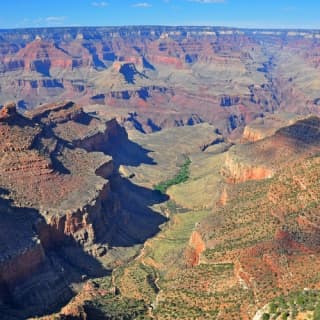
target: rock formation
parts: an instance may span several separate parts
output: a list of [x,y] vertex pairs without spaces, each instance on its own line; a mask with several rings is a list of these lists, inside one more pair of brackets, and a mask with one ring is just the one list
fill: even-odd
[[[14,104],[4,105],[0,111],[0,173],[1,196],[0,205],[2,234],[0,241],[2,248],[0,260],[0,297],[4,308],[11,308],[14,304],[19,305],[20,311],[2,311],[6,314],[12,312],[18,318],[51,311],[65,303],[72,297],[71,283],[81,281],[82,277],[102,275],[108,273],[116,260],[113,256],[113,247],[125,243],[134,245],[137,239],[144,239],[157,231],[158,224],[163,220],[150,210],[137,215],[124,236],[121,231],[131,219],[129,210],[123,211],[121,205],[121,196],[117,193],[121,185],[114,191],[112,184],[119,184],[118,173],[111,156],[106,154],[116,146],[128,141],[126,133],[114,120],[104,122],[87,114],[78,106],[72,102],[64,102],[44,106],[24,116],[18,113]],[[143,232],[135,233],[145,222],[149,225]],[[51,287],[50,295],[47,291],[47,285]],[[127,259],[125,251],[121,259]],[[29,293],[33,291],[37,291],[36,296]],[[61,290],[61,295],[56,294]]]
[[185,252],[186,258],[186,262],[189,267],[193,267],[199,265],[200,261],[200,257],[201,253],[205,250],[205,243],[202,239],[200,234],[196,231],[194,231],[191,236],[189,241],[189,245]]
[[[1,31],[2,44],[0,50],[0,104],[15,99],[20,108],[33,108],[42,103],[54,102],[58,99],[72,99],[81,103],[93,103],[129,109],[138,114],[142,129],[146,132],[165,127],[190,124],[188,119],[195,117],[213,124],[224,132],[230,132],[239,127],[264,114],[272,113],[277,110],[290,111],[306,114],[311,112],[318,113],[319,96],[317,91],[318,67],[319,34],[313,31],[302,33],[285,30],[242,30],[212,27],[138,27],[82,28],[62,28]],[[299,70],[308,70],[309,78],[300,76]],[[149,118],[157,127],[148,126]],[[145,116],[146,108],[149,114]]]

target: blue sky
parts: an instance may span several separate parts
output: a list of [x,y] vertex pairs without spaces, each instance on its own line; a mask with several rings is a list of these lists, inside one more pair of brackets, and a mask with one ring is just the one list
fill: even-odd
[[55,26],[104,26],[127,25],[203,25],[276,28],[320,28],[320,0],[140,0],[35,0],[0,0],[0,28],[42,27]]

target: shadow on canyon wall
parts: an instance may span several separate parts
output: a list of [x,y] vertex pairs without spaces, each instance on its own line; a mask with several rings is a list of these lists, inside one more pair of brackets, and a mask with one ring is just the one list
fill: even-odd
[[[71,289],[71,284],[79,283],[88,278],[108,275],[112,272],[104,268],[100,262],[90,255],[72,238],[65,235],[56,236],[56,230],[52,230],[51,226],[47,225],[39,212],[33,208],[21,207],[16,207],[11,200],[4,198],[10,195],[8,190],[0,188],[0,261],[0,309],[1,319],[24,319],[31,316],[47,314],[58,310],[70,300],[74,294]],[[52,233],[48,242],[47,232]]]

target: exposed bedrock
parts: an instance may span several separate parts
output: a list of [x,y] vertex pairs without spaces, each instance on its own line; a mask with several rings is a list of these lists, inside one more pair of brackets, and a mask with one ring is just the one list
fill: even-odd
[[196,266],[200,264],[200,258],[201,254],[206,248],[205,242],[203,240],[201,236],[198,231],[193,231],[189,240],[189,242],[188,246],[185,251],[185,255],[186,263],[188,267],[192,267]]
[[[0,65],[0,102],[4,103],[16,99],[22,108],[32,109],[40,104],[66,99],[75,99],[78,103],[103,105],[107,107],[115,107],[114,114],[118,113],[118,107],[142,114],[149,112],[148,117],[141,116],[139,120],[145,132],[154,131],[170,126],[189,125],[188,119],[194,114],[203,121],[209,122],[226,133],[242,128],[252,120],[264,114],[278,111],[293,111],[301,114],[318,113],[319,96],[317,90],[319,59],[318,60],[319,35],[314,31],[299,33],[282,30],[264,32],[260,30],[242,30],[212,27],[157,27],[138,26],[134,27],[96,28],[62,28],[18,30],[6,30],[1,32]],[[309,77],[302,77],[298,70],[306,70]],[[149,118],[156,126],[152,128],[148,123]]]
[[[84,277],[99,276],[107,274],[114,265],[121,263],[116,254],[113,258],[113,248],[117,246],[128,247],[140,244],[159,230],[159,225],[166,220],[148,208],[149,204],[163,201],[157,193],[132,185],[120,178],[113,160],[108,154],[114,153],[120,158],[116,148],[124,144],[123,149],[130,144],[125,130],[114,120],[104,122],[85,113],[75,104],[71,102],[43,106],[35,112],[26,113],[28,117],[19,115],[14,104],[5,105],[0,111],[0,134],[2,138],[0,144],[0,213],[2,217],[0,227],[2,231],[0,237],[0,297],[2,302],[3,314],[12,313],[16,315],[17,319],[53,311],[65,304],[73,295],[70,284],[82,282]],[[121,205],[125,195],[131,199],[133,205]],[[129,259],[130,255],[123,254],[123,260]],[[14,309],[13,305],[19,305],[19,311]]]
[[259,180],[272,177],[273,173],[273,170],[262,164],[257,164],[253,162],[248,159],[241,158],[237,158],[235,154],[227,154],[225,164],[224,173],[229,181],[233,183],[239,183],[244,182],[250,180]]

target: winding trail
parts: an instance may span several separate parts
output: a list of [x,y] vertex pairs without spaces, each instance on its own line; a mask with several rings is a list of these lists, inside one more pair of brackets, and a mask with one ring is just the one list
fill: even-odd
[[[156,289],[156,296],[154,302],[151,303],[148,307],[148,314],[151,320],[152,319],[156,319],[158,318],[154,315],[154,311],[157,306],[159,301],[159,297],[162,291],[161,287],[157,284],[160,280],[160,278],[159,274],[155,268],[151,265],[146,262],[145,259],[147,252],[146,248],[149,244],[149,242],[154,240],[158,237],[160,236],[163,231],[162,229],[156,236],[145,241],[139,253],[136,257],[131,260],[131,263],[137,262],[142,264],[145,266],[150,268],[150,267],[154,270],[156,277],[153,282]],[[118,269],[119,268],[123,266],[120,266],[113,269],[111,277],[111,284],[114,291],[119,290],[120,290],[116,283],[116,275],[115,275]],[[168,219],[170,215],[171,214],[165,213],[166,218],[167,217]],[[168,220],[164,225],[166,225],[170,220],[169,218]]]
[[134,261],[142,263],[143,265],[147,267],[151,267],[154,271],[156,275],[156,277],[154,281],[153,282],[155,286],[156,290],[156,296],[154,302],[149,305],[148,308],[148,312],[151,319],[157,319],[157,318],[154,314],[154,309],[157,307],[159,299],[159,296],[161,292],[161,289],[159,285],[158,286],[158,282],[160,279],[159,273],[156,271],[154,267],[149,265],[145,260],[146,250],[146,246],[148,245],[149,241],[151,241],[158,236],[158,235],[153,238],[149,239],[144,243],[142,248],[139,254],[134,260]]

